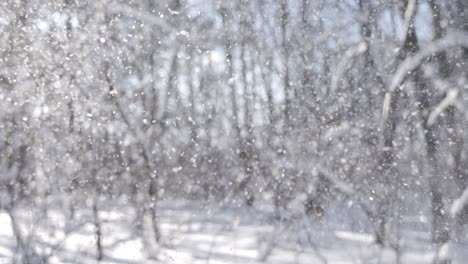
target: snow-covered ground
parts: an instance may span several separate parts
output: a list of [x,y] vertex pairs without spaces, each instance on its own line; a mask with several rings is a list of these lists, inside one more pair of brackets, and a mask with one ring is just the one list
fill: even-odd
[[[343,208],[334,209],[342,213],[337,217],[332,217],[335,210],[331,210],[320,219],[304,215],[300,210],[283,212],[284,217],[277,219],[269,208],[221,206],[210,203],[166,201],[158,204],[160,225],[163,235],[158,260],[149,260],[144,251],[143,243],[138,234],[138,225],[133,208],[128,205],[113,206],[106,204],[100,213],[103,229],[104,260],[100,263],[174,263],[178,264],[257,263],[332,263],[340,264],[350,263],[395,263],[395,252],[390,249],[381,250],[373,241],[373,237],[365,222],[358,215],[353,220],[353,213],[343,213]],[[39,218],[35,210],[25,208],[17,212],[25,234],[33,230],[31,241],[35,241],[51,255],[49,263],[95,263],[96,254],[95,248],[94,227],[91,223],[91,211],[86,209],[78,209],[74,226],[64,226],[64,215],[53,209]],[[407,227],[402,233],[402,263],[431,263],[434,251],[429,242],[429,233],[425,231],[424,218],[415,218],[411,227],[409,219]],[[0,263],[10,263],[15,250],[15,242],[8,213],[2,212],[0,216]],[[464,240],[451,248],[456,263],[464,264],[468,258],[468,244],[465,236]],[[65,237],[62,230],[69,230],[69,234]]]

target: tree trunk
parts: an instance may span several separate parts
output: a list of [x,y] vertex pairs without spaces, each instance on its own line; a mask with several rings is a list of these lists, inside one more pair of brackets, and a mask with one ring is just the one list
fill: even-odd
[[156,243],[159,243],[161,238],[161,234],[159,228],[157,216],[157,213],[156,204],[158,192],[158,188],[156,180],[153,177],[150,182],[149,193],[149,200],[150,198],[149,205],[149,211],[151,215],[151,218],[152,230],[154,234],[154,238]]
[[292,125],[291,120],[291,89],[289,73],[289,51],[287,35],[287,27],[289,18],[288,5],[286,0],[281,0],[280,7],[280,17],[281,35],[282,41],[281,46],[282,50],[283,70],[282,74],[283,79],[283,83],[284,103],[284,116],[285,120],[284,129],[285,133],[290,130],[290,126]]
[[102,229],[101,222],[99,218],[99,215],[97,198],[96,197],[92,208],[93,214],[95,230],[96,248],[97,257],[97,261],[101,261],[102,260],[104,255],[103,256],[102,236]]

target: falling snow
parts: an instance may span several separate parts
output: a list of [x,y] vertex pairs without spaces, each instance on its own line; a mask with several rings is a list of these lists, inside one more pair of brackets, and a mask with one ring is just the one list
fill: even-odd
[[5,0],[0,5],[0,263],[259,263],[402,263],[465,264],[468,258],[468,150],[464,146],[467,138],[468,80],[468,0],[141,0]]

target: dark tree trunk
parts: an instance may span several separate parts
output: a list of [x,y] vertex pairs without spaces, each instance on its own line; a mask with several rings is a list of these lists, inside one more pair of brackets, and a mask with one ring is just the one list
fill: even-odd
[[99,218],[99,213],[98,209],[97,200],[95,200],[93,204],[93,209],[92,207],[94,221],[95,231],[96,246],[97,260],[100,261],[102,260],[104,255],[103,256],[102,236],[102,229],[101,222]]
[[161,234],[159,228],[157,216],[157,212],[156,203],[157,199],[158,191],[157,181],[153,178],[150,182],[149,193],[149,200],[150,198],[149,207],[149,211],[151,215],[151,222],[154,235],[155,242],[158,244],[161,238]]

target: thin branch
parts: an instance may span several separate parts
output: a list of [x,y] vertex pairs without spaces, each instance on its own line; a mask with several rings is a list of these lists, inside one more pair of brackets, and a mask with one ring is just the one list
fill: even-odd
[[450,209],[450,214],[452,218],[454,218],[459,215],[463,208],[467,205],[468,205],[468,186],[458,198],[454,200]]
[[450,89],[447,93],[445,98],[441,101],[429,115],[427,119],[427,124],[428,126],[432,126],[434,125],[436,120],[450,105],[454,104],[456,97],[457,99],[458,93],[458,89]]
[[468,34],[463,32],[452,32],[446,36],[430,43],[429,45],[422,49],[414,55],[405,59],[399,66],[389,84],[385,97],[383,111],[383,115],[384,122],[388,115],[389,107],[391,99],[391,95],[404,81],[407,76],[417,68],[420,66],[423,61],[433,55],[438,53],[452,48],[461,47],[468,47]]
[[463,32],[454,32],[449,34],[445,37],[434,41],[426,47],[422,49],[414,55],[405,59],[400,65],[395,73],[388,86],[388,93],[395,91],[410,73],[416,69],[425,59],[435,54],[443,51],[449,49],[459,47],[468,47],[468,34]]
[[110,13],[119,14],[123,14],[129,17],[137,19],[142,21],[151,25],[160,27],[163,31],[168,32],[173,32],[174,30],[172,26],[171,26],[163,19],[156,14],[151,13],[141,10],[137,9],[125,4],[113,3],[111,5],[109,2],[105,8],[105,12]]

